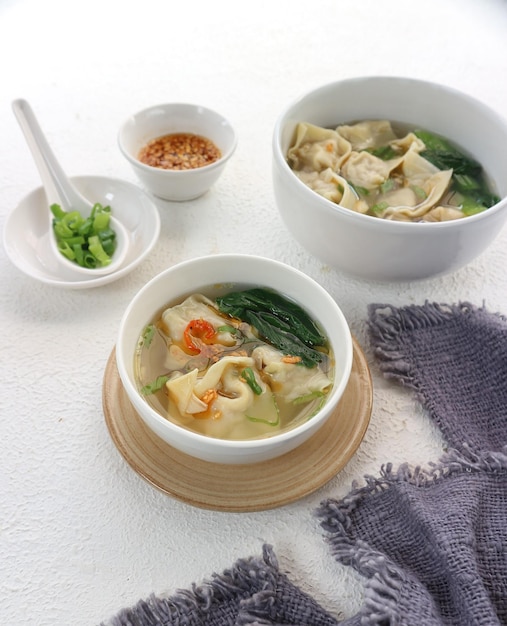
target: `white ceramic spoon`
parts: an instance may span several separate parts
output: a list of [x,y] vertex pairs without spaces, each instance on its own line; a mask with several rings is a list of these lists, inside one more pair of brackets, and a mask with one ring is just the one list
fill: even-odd
[[109,223],[116,234],[117,245],[109,265],[95,268],[85,268],[68,259],[58,250],[56,239],[52,231],[52,215],[49,209],[51,204],[59,204],[64,211],[78,210],[85,219],[90,215],[93,204],[79,193],[68,179],[53,153],[28,102],[22,99],[18,99],[12,102],[12,108],[24,134],[33,156],[41,177],[48,203],[47,210],[51,244],[55,254],[61,263],[81,275],[85,274],[90,277],[110,274],[118,270],[124,261],[128,251],[129,237],[125,227],[112,215]]

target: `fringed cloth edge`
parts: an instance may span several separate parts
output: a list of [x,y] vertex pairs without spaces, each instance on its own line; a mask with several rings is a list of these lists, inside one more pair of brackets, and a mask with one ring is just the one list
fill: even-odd
[[440,482],[461,474],[482,473],[505,473],[507,481],[507,446],[500,452],[482,452],[478,454],[467,448],[463,451],[449,450],[438,463],[429,463],[427,470],[420,467],[411,468],[407,463],[401,465],[395,470],[390,462],[382,466],[379,477],[365,476],[365,485],[358,488],[356,480],[349,494],[340,500],[330,499],[323,501],[318,509],[314,511],[315,516],[321,519],[321,527],[328,533],[326,540],[335,559],[345,565],[350,565],[365,578],[363,605],[357,617],[362,616],[361,624],[385,626],[385,624],[398,624],[400,616],[399,614],[401,590],[411,582],[407,580],[406,572],[384,554],[373,549],[363,540],[352,537],[350,530],[353,526],[352,513],[364,500],[403,482],[408,483],[422,489],[432,487]]
[[393,378],[403,385],[411,388],[418,392],[420,391],[414,369],[414,364],[409,360],[403,335],[403,331],[414,331],[427,328],[434,328],[462,317],[469,317],[473,315],[490,324],[496,320],[499,324],[505,322],[506,318],[500,314],[492,314],[483,307],[477,307],[470,303],[466,302],[450,305],[427,302],[423,306],[415,305],[398,308],[385,304],[370,304],[368,307],[370,339],[381,370],[386,378]]
[[[385,553],[379,552],[362,540],[353,536],[353,512],[365,500],[404,482],[422,489],[428,488],[459,475],[471,473],[507,473],[507,445],[493,452],[473,449],[464,442],[460,449],[450,448],[437,463],[429,463],[427,470],[404,463],[396,471],[391,463],[382,466],[379,477],[365,476],[365,486],[359,487],[356,481],[347,496],[339,500],[331,499],[324,501],[314,514],[321,519],[321,526],[329,534],[326,538],[333,556],[344,565],[350,565],[365,578],[364,602],[360,612],[361,624],[398,624],[400,599],[403,588],[410,584],[406,571],[388,558]],[[417,397],[433,414],[432,407],[428,405],[411,350],[410,337],[415,331],[468,322],[470,317],[487,325],[501,328],[505,332],[505,316],[494,314],[466,302],[453,305],[431,303],[427,301],[423,306],[416,305],[399,308],[384,304],[372,304],[368,307],[370,340],[383,376],[414,390]]]
[[[253,587],[257,592],[275,587],[278,570],[278,563],[271,546],[266,545],[263,549],[263,558],[254,557],[238,560],[232,568],[226,570],[220,575],[214,574],[210,580],[198,585],[194,583],[190,589],[180,589],[168,597],[159,597],[152,595],[146,600],[141,600],[134,606],[124,610],[100,626],[141,626],[184,623],[189,625],[201,623],[202,617],[212,609],[213,605],[221,603],[227,604],[251,595]],[[188,619],[191,615],[195,619]]]
[[264,544],[262,558],[252,557],[238,560],[232,567],[221,574],[214,574],[210,580],[198,585],[194,584],[188,589],[181,589],[167,597],[152,595],[147,600],[142,600],[132,607],[123,610],[106,622],[102,622],[101,626],[272,626],[281,623],[295,623],[289,619],[300,612],[314,626],[336,626],[337,621],[310,596],[291,583],[285,574],[281,572],[272,546]]

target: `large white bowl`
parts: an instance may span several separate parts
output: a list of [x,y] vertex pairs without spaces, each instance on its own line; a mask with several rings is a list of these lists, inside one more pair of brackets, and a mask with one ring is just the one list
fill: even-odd
[[[276,121],[273,138],[273,182],[276,202],[282,218],[291,234],[311,253],[332,267],[361,278],[385,281],[396,281],[420,279],[447,273],[462,267],[483,252],[498,234],[507,218],[507,123],[502,117],[479,101],[450,87],[414,79],[393,77],[364,77],[338,81],[312,90],[288,106]],[[442,223],[414,223],[390,221],[357,213],[337,205],[314,192],[297,178],[287,163],[287,153],[298,122],[308,122],[319,126],[330,127],[367,119],[382,119],[409,124],[441,134],[454,142],[478,160],[494,183],[501,200],[493,207],[477,215]]]
[[[149,107],[131,116],[121,126],[118,137],[119,148],[132,167],[136,175],[146,188],[156,196],[170,201],[187,201],[203,195],[218,180],[237,145],[237,136],[229,121],[216,111],[196,104],[184,103],[168,103]],[[142,163],[138,157],[140,150],[151,140],[171,133],[189,133],[202,136],[212,141],[221,151],[221,159],[202,167],[186,170],[171,170],[158,168]]]
[[[353,351],[351,334],[343,313],[332,297],[312,279],[301,272],[282,263],[265,258],[246,255],[225,254],[198,258],[173,266],[155,277],[140,290],[130,303],[121,320],[116,348],[117,366],[122,383],[131,403],[149,428],[163,440],[180,451],[206,461],[229,464],[255,463],[279,456],[295,448],[305,441],[323,425],[336,407],[347,385],[351,371]],[[141,332],[168,303],[182,300],[188,295],[217,284],[230,284],[230,290],[250,286],[260,286],[272,288],[299,302],[320,325],[327,336],[336,361],[332,391],[319,413],[302,425],[267,438],[247,441],[235,441],[212,438],[188,430],[170,421],[152,408],[138,390],[134,374],[134,355]]]

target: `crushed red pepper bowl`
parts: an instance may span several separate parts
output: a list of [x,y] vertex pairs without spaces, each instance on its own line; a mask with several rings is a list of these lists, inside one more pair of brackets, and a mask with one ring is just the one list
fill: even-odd
[[131,116],[122,124],[118,136],[118,144],[121,152],[130,164],[139,180],[148,191],[160,198],[171,201],[188,201],[199,197],[207,192],[216,182],[223,172],[226,164],[233,154],[237,144],[237,135],[229,121],[219,113],[201,105],[186,103],[166,103],[144,109]]

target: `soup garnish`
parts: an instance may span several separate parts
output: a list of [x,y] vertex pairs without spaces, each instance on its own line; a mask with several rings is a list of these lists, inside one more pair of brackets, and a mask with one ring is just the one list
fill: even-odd
[[289,165],[302,182],[321,195],[341,206],[367,215],[391,220],[437,222],[461,218],[481,212],[497,203],[499,198],[489,187],[481,165],[445,138],[426,130],[414,129],[404,133],[395,132],[393,124],[386,120],[374,120],[339,126],[335,129],[325,128],[302,122],[297,125],[295,140],[287,155]]
[[59,252],[69,260],[82,267],[89,268],[97,268],[104,267],[110,264],[117,245],[116,233],[110,226],[111,206],[103,206],[99,203],[95,203],[89,217],[83,217],[79,211],[64,211],[59,204],[53,204],[49,207],[53,215],[52,228]]
[[209,436],[227,439],[249,439],[268,436],[306,421],[320,409],[332,387],[333,358],[326,337],[303,308],[279,293],[263,288],[252,288],[225,294],[212,299],[200,293],[192,294],[178,304],[166,308],[160,316],[145,328],[139,341],[135,359],[136,377],[140,391],[157,411],[184,427]]

